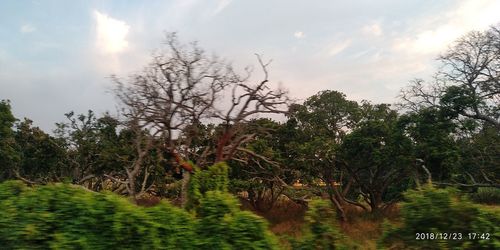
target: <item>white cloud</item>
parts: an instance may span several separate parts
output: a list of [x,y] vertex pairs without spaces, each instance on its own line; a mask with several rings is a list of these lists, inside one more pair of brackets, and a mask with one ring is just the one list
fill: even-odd
[[96,44],[98,48],[101,52],[113,54],[114,53],[118,53],[124,51],[128,46],[128,41],[125,39],[129,31],[130,27],[126,22],[113,18],[105,14],[95,10],[94,12],[94,16],[96,23],[96,29],[97,35],[96,40]]
[[35,31],[36,29],[37,28],[30,24],[25,24],[20,27],[20,32],[23,33],[30,33]]
[[298,31],[294,33],[294,37],[299,38],[297,39],[303,38],[304,34],[302,31]]
[[373,23],[368,25],[367,25],[362,28],[363,33],[368,34],[366,35],[380,36],[383,34],[381,26],[377,23]]
[[334,43],[334,44],[330,46],[329,51],[330,52],[328,52],[330,56],[334,56],[338,54],[344,50],[348,47],[349,47],[351,43],[351,39],[348,39],[338,43]]
[[417,25],[424,28],[415,31],[415,35],[404,36],[395,39],[393,47],[397,50],[405,50],[411,53],[426,54],[436,53],[442,51],[455,40],[461,36],[472,30],[482,30],[486,29],[490,26],[500,22],[500,1],[494,0],[476,1],[478,0],[466,0],[451,10],[430,21],[423,22]]
[[467,32],[459,28],[452,25],[443,25],[434,30],[427,30],[422,32],[418,34],[412,38],[405,38],[397,40],[396,44],[396,48],[401,49],[408,49],[413,52],[420,53],[434,53],[439,52],[443,50],[451,43],[461,35]]

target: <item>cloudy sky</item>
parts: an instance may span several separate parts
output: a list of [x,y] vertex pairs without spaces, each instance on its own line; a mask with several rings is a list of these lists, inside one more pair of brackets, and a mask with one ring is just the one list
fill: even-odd
[[153,50],[160,47],[165,31],[177,31],[181,40],[186,42],[197,40],[204,49],[225,58],[238,68],[257,63],[253,53],[258,53],[273,61],[270,67],[270,79],[288,89],[292,97],[303,99],[321,90],[329,89],[343,91],[350,99],[394,103],[400,89],[414,78],[429,78],[437,67],[435,59],[452,41],[471,30],[482,30],[500,22],[500,1],[496,0],[378,0],[343,1],[339,0],[308,1],[274,0],[206,0],[134,1],[117,0],[97,1],[69,1],[63,0],[15,1],[0,1],[0,99],[9,99],[17,118],[28,117],[43,129],[52,130],[55,122],[64,120],[64,113],[73,110],[78,113],[91,109],[101,113],[107,110],[116,111],[116,103],[110,91],[112,84],[109,78],[111,74],[126,76],[139,70],[146,65]]

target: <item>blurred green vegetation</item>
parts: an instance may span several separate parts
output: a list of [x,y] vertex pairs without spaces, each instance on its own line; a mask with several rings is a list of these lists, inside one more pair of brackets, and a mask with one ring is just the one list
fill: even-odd
[[[405,193],[405,201],[402,205],[401,212],[402,213],[403,225],[399,227],[388,224],[384,235],[380,242],[380,246],[391,247],[397,246],[401,247],[395,249],[500,249],[500,214],[497,208],[487,208],[470,202],[464,196],[460,196],[457,190],[451,189],[439,189],[429,186],[427,186],[420,190],[412,190]],[[416,240],[416,233],[448,233],[461,233],[461,240],[443,239],[430,239]],[[489,240],[478,236],[475,239],[469,239],[469,233],[489,233]]]
[[42,186],[28,187],[20,181],[6,181],[0,185],[0,243],[3,249],[239,249],[276,249],[276,241],[273,235],[269,232],[265,221],[249,212],[240,211],[237,200],[230,194],[219,191],[210,191],[200,201],[202,205],[197,211],[198,216],[164,202],[150,208],[138,207],[126,199],[111,193],[99,193],[90,191],[78,186],[67,184],[51,184]]
[[207,191],[215,191],[228,192],[228,185],[229,181],[228,176],[228,166],[223,162],[212,165],[206,169],[208,170],[202,170],[196,167],[195,175],[191,176],[189,181],[188,194],[188,202],[185,206],[189,209],[195,208],[199,206],[201,200],[204,196]]
[[337,218],[335,209],[329,201],[317,199],[310,202],[308,210],[306,214],[306,226],[304,229],[304,236],[298,240],[292,241],[293,249],[299,249],[303,250],[308,249],[350,249],[354,248],[354,245],[346,245],[346,237],[339,231],[339,227],[337,223]]
[[497,205],[500,203],[500,188],[492,187],[481,187],[477,189],[477,192],[471,194],[470,196],[472,200],[478,203]]

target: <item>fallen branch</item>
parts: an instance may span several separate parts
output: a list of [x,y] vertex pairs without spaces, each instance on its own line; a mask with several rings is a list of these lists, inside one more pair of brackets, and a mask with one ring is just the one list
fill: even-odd
[[19,172],[15,170],[13,171],[16,177],[17,178],[22,181],[28,184],[32,185],[39,184],[35,182],[22,177],[19,173]]

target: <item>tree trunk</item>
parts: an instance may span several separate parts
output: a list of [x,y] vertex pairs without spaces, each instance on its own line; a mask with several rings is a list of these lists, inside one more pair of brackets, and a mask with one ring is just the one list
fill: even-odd
[[380,212],[379,211],[383,203],[382,198],[382,193],[380,192],[370,192],[370,201],[371,212],[374,213]]
[[342,201],[337,198],[335,188],[332,183],[333,182],[328,182],[327,185],[327,187],[329,198],[333,204],[334,204],[337,209],[337,211],[339,214],[342,220],[343,221],[347,221],[347,218],[344,210],[342,205]]
[[219,162],[226,160],[224,156],[224,148],[231,138],[232,136],[231,130],[232,129],[228,128],[221,137],[218,141],[216,151],[216,157],[215,161],[216,163]]
[[181,188],[181,196],[180,198],[181,206],[184,207],[187,205],[188,198],[188,192],[190,176],[190,172],[188,171],[183,171],[182,185]]
[[135,182],[136,178],[135,174],[128,173],[128,181],[127,186],[128,186],[127,190],[129,194],[129,198],[130,196],[134,201],[134,202],[136,201],[136,197]]

